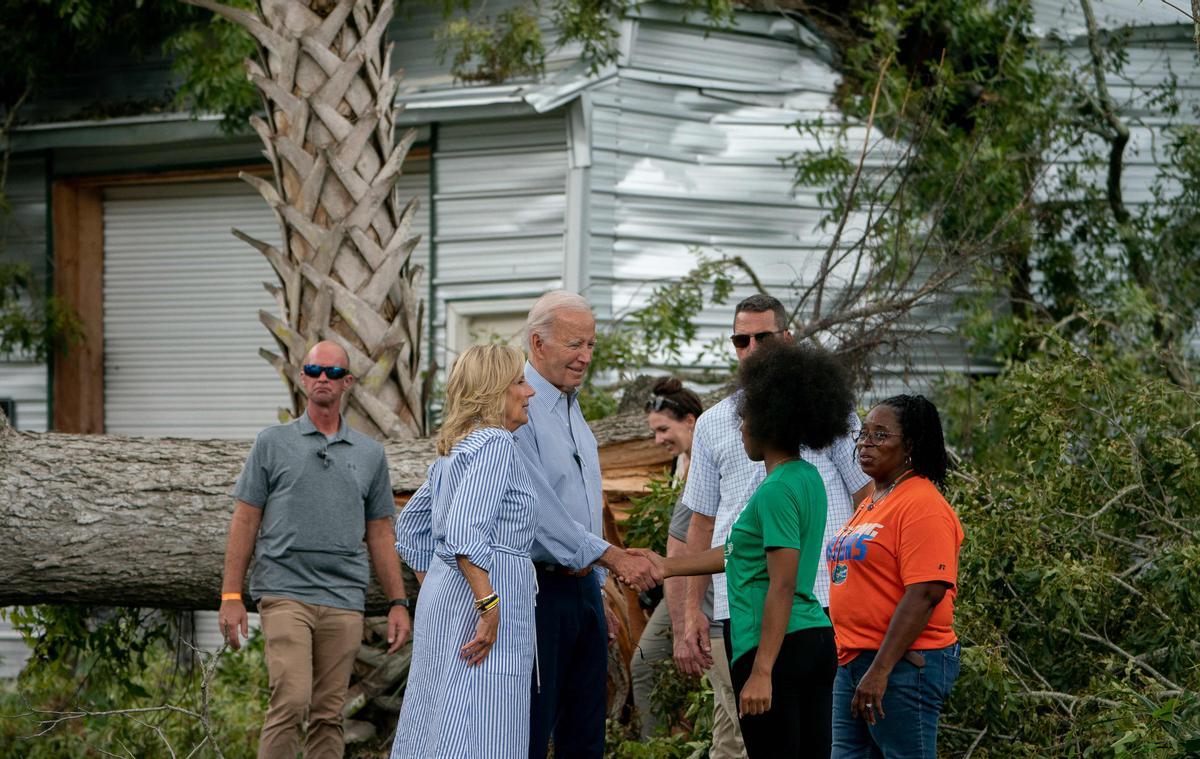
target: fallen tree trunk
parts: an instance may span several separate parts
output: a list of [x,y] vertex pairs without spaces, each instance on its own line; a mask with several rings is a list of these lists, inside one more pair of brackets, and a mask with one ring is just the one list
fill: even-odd
[[[233,504],[229,494],[250,447],[249,441],[137,438],[17,432],[0,420],[0,605],[55,603],[200,609],[217,608],[227,528]],[[649,473],[661,470],[668,459],[647,438],[644,416],[630,414],[593,425],[602,449],[602,466],[619,476],[608,496],[618,503],[640,488]],[[430,438],[387,443],[386,448],[393,487],[401,504],[419,486],[436,453]],[[375,612],[383,609],[383,598],[373,584],[368,607]],[[620,466],[604,466],[613,457]]]

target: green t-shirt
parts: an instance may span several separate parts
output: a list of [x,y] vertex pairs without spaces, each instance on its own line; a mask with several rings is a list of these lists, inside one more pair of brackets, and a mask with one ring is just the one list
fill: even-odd
[[763,614],[769,583],[767,549],[788,548],[799,550],[796,586],[786,633],[809,628],[831,626],[813,592],[818,563],[821,559],[827,504],[823,480],[815,467],[802,460],[777,465],[754,493],[734,525],[725,546],[726,571],[730,611],[731,639],[734,661],[758,645],[761,637]]

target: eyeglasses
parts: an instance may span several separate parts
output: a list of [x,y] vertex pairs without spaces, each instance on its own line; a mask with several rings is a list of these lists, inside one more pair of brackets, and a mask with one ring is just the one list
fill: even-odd
[[875,445],[882,445],[890,436],[901,436],[901,433],[889,432],[882,430],[869,431],[863,428],[855,437],[856,442],[861,443],[871,442]]
[[665,407],[669,407],[682,412],[683,408],[679,403],[671,399],[661,395],[653,395],[649,401],[647,401],[645,408],[646,412],[659,412]]
[[307,376],[314,379],[320,377],[323,372],[329,380],[340,380],[349,373],[349,369],[344,367],[313,364],[305,364],[302,368],[303,373]]
[[739,349],[743,349],[749,346],[752,339],[761,344],[777,335],[783,334],[788,330],[779,330],[777,331],[768,331],[751,334],[735,334],[731,335],[730,339],[733,345]]

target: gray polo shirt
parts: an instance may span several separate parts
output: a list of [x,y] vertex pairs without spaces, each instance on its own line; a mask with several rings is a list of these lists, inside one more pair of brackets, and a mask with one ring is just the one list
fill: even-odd
[[269,427],[260,432],[231,494],[236,499],[263,511],[250,581],[250,594],[256,601],[266,594],[329,606],[363,611],[369,575],[368,555],[364,542],[367,521],[394,516],[394,502],[383,446],[348,426],[343,417],[337,434],[328,437],[319,432],[306,413],[290,423]]

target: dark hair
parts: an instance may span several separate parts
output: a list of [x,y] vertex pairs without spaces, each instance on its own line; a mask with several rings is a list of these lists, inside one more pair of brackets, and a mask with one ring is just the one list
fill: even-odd
[[940,487],[944,484],[949,466],[949,459],[945,446],[943,433],[938,412],[934,404],[922,395],[896,395],[883,400],[879,405],[885,405],[896,410],[904,444],[910,449],[911,463],[914,473],[930,480]]
[[704,411],[703,404],[695,392],[685,388],[678,378],[671,376],[667,376],[658,379],[653,386],[651,398],[646,405],[646,412],[655,411],[656,398],[661,399],[658,410],[667,413],[675,420],[682,421],[690,414],[699,417]]
[[763,344],[742,362],[739,371],[740,398],[737,407],[751,438],[780,450],[795,451],[804,446],[815,450],[827,447],[849,431],[849,415],[854,409],[853,395],[844,370],[839,361],[827,351],[807,344],[773,341]]
[[761,293],[757,293],[742,300],[736,305],[734,315],[736,320],[737,314],[744,312],[756,313],[773,312],[775,317],[776,329],[781,330],[788,329],[788,315],[782,303],[775,297]]

